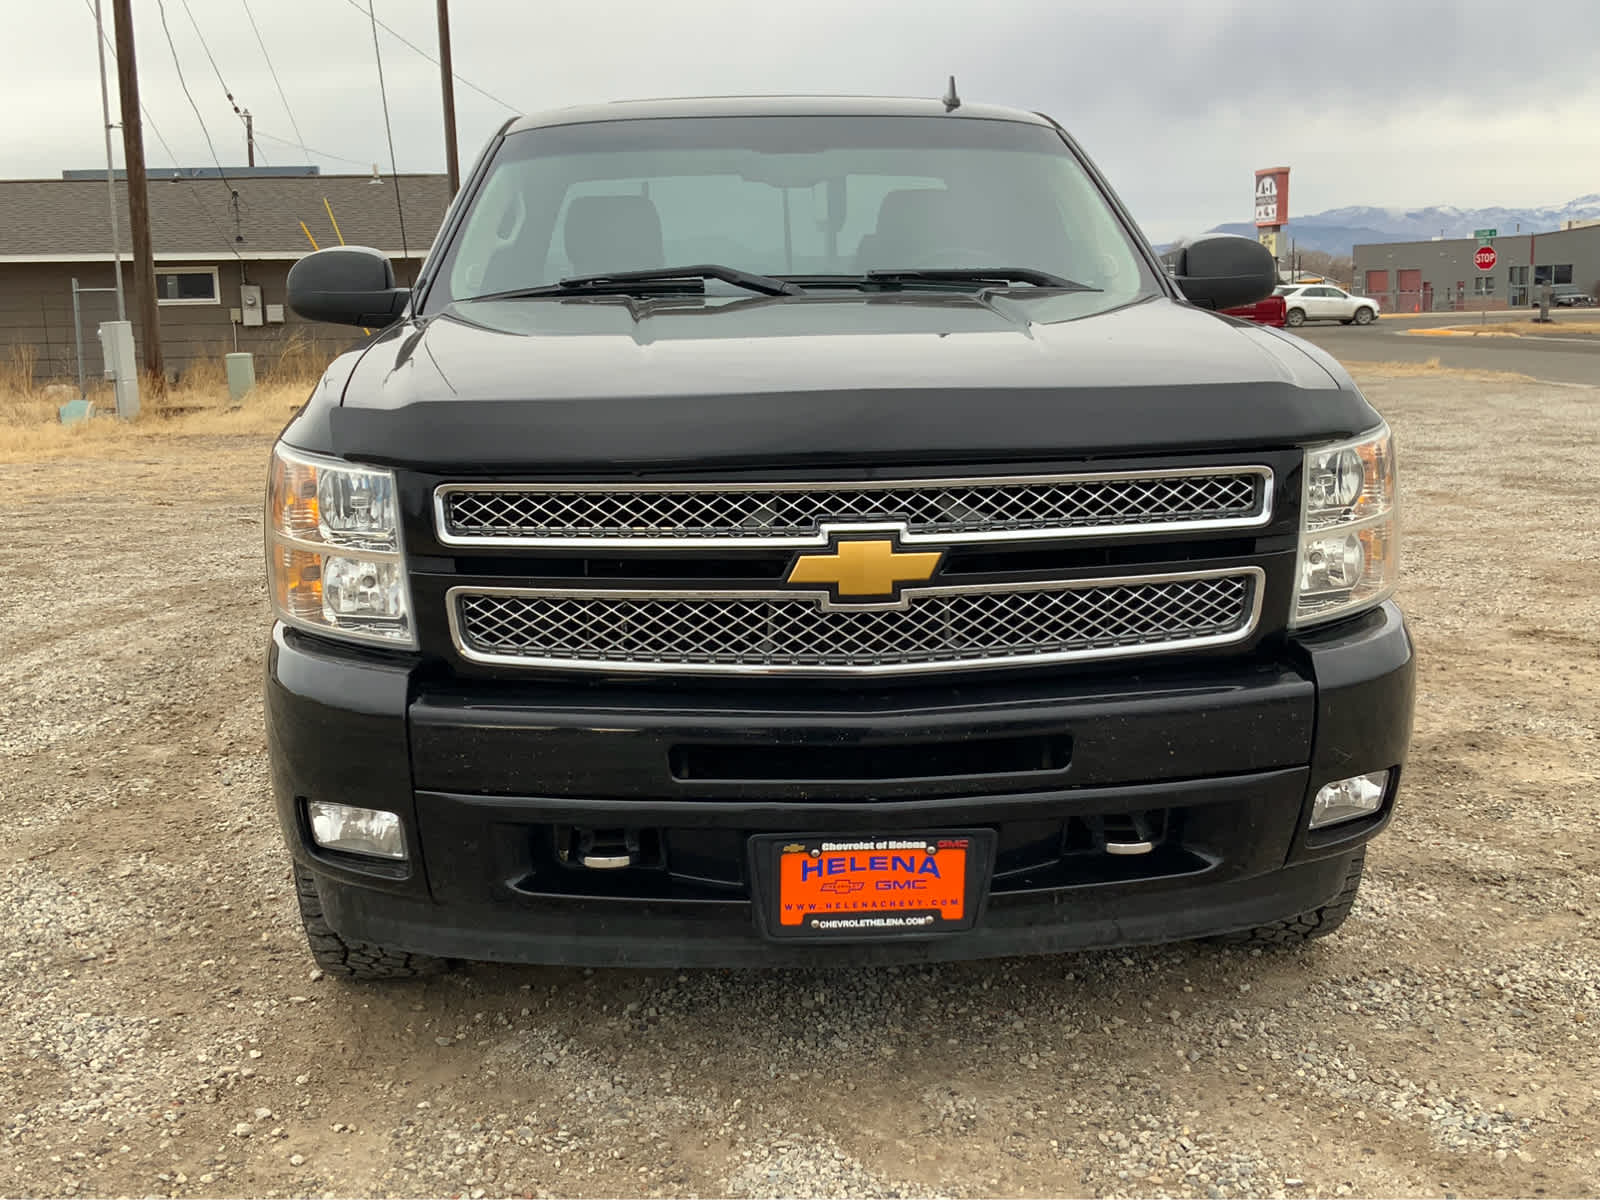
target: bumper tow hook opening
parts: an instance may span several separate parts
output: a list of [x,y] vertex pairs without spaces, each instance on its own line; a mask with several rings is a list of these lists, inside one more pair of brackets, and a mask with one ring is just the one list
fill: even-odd
[[640,838],[637,830],[599,830],[582,828],[577,831],[577,851],[574,857],[585,868],[599,870],[624,869],[638,864],[640,860]]
[[1123,816],[1094,819],[1092,825],[1094,834],[1106,853],[1119,856],[1137,856],[1151,853],[1155,846],[1155,836],[1151,825],[1144,812],[1134,811]]

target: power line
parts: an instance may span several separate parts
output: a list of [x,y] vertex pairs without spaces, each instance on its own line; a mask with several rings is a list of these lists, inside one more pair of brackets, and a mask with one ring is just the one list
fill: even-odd
[[375,0],[368,0],[368,14],[371,25],[386,134],[391,160],[391,177],[394,188],[402,250],[402,259],[407,265],[407,273],[409,281],[409,253],[407,244],[397,165],[386,93],[378,34],[378,27],[374,6]]
[[308,165],[314,156],[330,160],[348,163],[366,168],[368,162],[312,148],[306,143],[271,57],[250,5],[250,0],[241,0],[244,9],[295,136],[293,141],[268,133],[257,128],[255,132],[257,138],[264,138],[286,145],[298,146]]
[[[384,22],[379,21],[356,0],[345,0],[359,12],[368,17],[389,34],[434,65],[440,66],[438,58],[414,43]],[[522,109],[503,100],[468,80],[458,73],[452,72],[454,78],[470,89],[515,114],[521,114]]]
[[[149,127],[175,167],[180,167],[181,163],[153,120],[148,109],[141,100],[140,108],[144,121]],[[102,28],[99,35],[104,44],[113,63],[116,59],[114,44]],[[85,6],[92,19],[95,15],[92,0],[84,0]]]
[[[230,200],[235,204],[235,215],[237,221],[237,192],[227,177],[200,111],[187,84],[170,30],[164,0],[157,0],[161,22],[181,87],[197,119],[220,178],[230,192]],[[229,247],[241,264],[242,272],[244,261],[235,244],[229,241]]]
[[309,163],[311,153],[304,140],[288,101],[287,97],[250,7],[249,0],[242,0],[243,6],[276,88],[284,107],[297,141],[304,156]]
[[175,153],[160,132],[151,119],[147,108],[141,102],[141,109],[146,124],[150,126],[152,132],[172,163],[175,168],[180,168],[181,164]]
[[250,124],[248,116],[240,107],[222,74],[219,66],[201,30],[190,6],[189,0],[182,0],[183,5],[202,48],[235,115],[245,127],[248,141],[250,130]]
[[[184,190],[186,195],[193,200],[200,213],[219,235],[222,241],[227,242],[228,237],[225,225],[217,219],[216,215],[202,200],[192,186],[186,186]],[[164,150],[175,169],[182,170],[182,163],[151,117],[148,109],[141,101],[140,108],[145,122]],[[102,28],[100,32],[101,41],[107,46],[111,57],[115,62],[115,52],[113,44]],[[84,0],[86,8],[91,18],[95,16],[92,0]],[[194,181],[186,177],[181,182],[192,185]]]
[[236,115],[242,118],[242,113],[230,89],[224,79],[214,56],[210,50],[191,8],[188,0],[182,0],[186,12],[217,79]]
[[265,138],[289,147],[298,146],[307,157],[308,162],[312,156],[351,164],[369,169],[373,164],[368,160],[359,160],[309,147],[300,142],[284,138],[256,127],[255,134],[257,138]]

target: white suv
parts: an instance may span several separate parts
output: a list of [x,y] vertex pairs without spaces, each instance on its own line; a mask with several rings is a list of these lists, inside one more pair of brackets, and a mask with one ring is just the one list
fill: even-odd
[[1283,298],[1286,306],[1286,323],[1290,326],[1299,326],[1310,320],[1338,320],[1346,324],[1367,325],[1377,318],[1379,310],[1375,300],[1353,296],[1339,287],[1326,284],[1280,285],[1274,292]]

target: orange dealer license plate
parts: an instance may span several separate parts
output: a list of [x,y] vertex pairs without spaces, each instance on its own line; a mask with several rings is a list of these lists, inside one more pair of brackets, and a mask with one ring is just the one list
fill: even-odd
[[763,914],[768,936],[836,940],[959,932],[974,927],[986,892],[993,851],[993,834],[988,830],[876,836],[764,837],[756,839],[757,875],[765,895]]

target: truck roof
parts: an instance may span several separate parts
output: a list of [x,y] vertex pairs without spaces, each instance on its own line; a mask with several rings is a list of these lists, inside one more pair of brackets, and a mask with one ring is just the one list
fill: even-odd
[[506,129],[508,133],[563,125],[672,118],[778,116],[946,117],[950,119],[974,119],[1048,125],[1049,121],[1035,113],[998,106],[965,104],[948,113],[939,99],[854,96],[769,95],[765,96],[726,96],[649,99],[574,106],[534,113],[514,119]]

